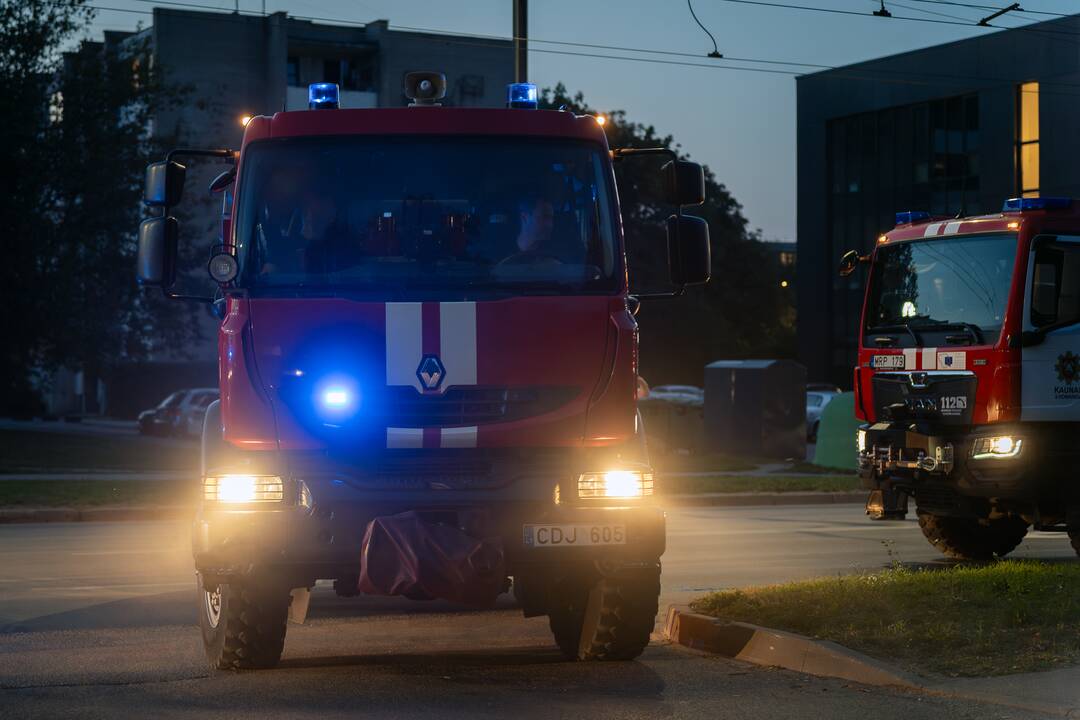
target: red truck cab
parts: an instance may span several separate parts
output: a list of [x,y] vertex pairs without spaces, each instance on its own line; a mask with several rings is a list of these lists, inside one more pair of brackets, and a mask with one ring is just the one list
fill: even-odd
[[881,236],[869,258],[847,254],[840,272],[851,272],[861,259],[870,267],[859,334],[858,364],[854,374],[856,415],[866,423],[858,431],[858,464],[865,486],[872,491],[867,512],[878,518],[904,515],[909,497],[914,497],[924,535],[949,556],[964,558],[1003,556],[1019,543],[1029,528],[1067,530],[1080,552],[1080,494],[1072,469],[1080,453],[1076,442],[1080,419],[1080,206],[1066,198],[1020,198],[1007,201],[1001,213],[977,217],[931,218],[925,213],[900,213],[895,229]]
[[[512,85],[507,109],[450,109],[437,105],[445,80],[438,73],[411,73],[406,79],[407,109],[339,110],[334,85],[311,86],[310,110],[255,117],[247,123],[240,152],[177,150],[148,170],[146,200],[163,211],[140,227],[139,280],[174,294],[177,223],[168,212],[180,197],[185,155],[209,155],[234,164],[213,186],[232,186],[232,206],[208,269],[218,286],[220,404],[210,407],[203,433],[202,500],[194,523],[193,552],[200,579],[200,621],[209,662],[213,668],[270,667],[279,659],[288,615],[301,620],[314,582],[329,578],[340,595],[383,594],[488,607],[511,586],[527,617],[548,614],[555,639],[569,658],[626,660],[646,647],[656,611],[664,530],[636,406],[637,336],[612,162],[633,154],[665,151],[611,151],[595,118],[537,109],[535,86]],[[708,278],[708,230],[702,220],[682,215],[681,206],[703,202],[702,167],[673,157],[664,169],[669,199],[676,208],[668,223],[672,279],[679,288]]]

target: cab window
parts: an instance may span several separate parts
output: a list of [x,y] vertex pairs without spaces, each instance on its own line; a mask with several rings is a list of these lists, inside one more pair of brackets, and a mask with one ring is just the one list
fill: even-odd
[[1073,242],[1068,242],[1061,238],[1047,238],[1037,245],[1033,270],[1030,320],[1032,325],[1039,328],[1080,322],[1080,236]]

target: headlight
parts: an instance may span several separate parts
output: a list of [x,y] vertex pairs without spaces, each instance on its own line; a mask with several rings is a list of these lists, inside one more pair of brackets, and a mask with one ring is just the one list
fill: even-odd
[[979,437],[974,442],[972,454],[974,459],[984,459],[995,458],[999,459],[1017,457],[1022,451],[1022,439],[1009,436]]
[[858,429],[856,438],[857,442],[857,448],[859,453],[865,453],[867,446],[867,435],[866,431],[862,429]]
[[206,477],[203,482],[204,501],[234,504],[241,504],[271,502],[282,502],[284,495],[282,478],[275,476],[267,476],[235,474]]
[[597,473],[585,473],[580,476],[578,482],[578,497],[584,499],[613,498],[630,499],[653,495],[654,489],[653,476],[651,472],[624,470],[612,470],[607,472]]

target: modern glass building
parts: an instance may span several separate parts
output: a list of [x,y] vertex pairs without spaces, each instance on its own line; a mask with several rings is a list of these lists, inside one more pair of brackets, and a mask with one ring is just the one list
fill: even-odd
[[1075,132],[1080,115],[1080,16],[1073,16],[800,77],[797,81],[798,125],[797,213],[799,281],[797,291],[799,360],[808,366],[808,378],[850,386],[865,277],[860,272],[843,279],[836,272],[837,261],[846,250],[869,251],[879,234],[893,227],[895,211],[920,210],[951,216],[996,212],[1007,197],[1022,195],[1080,195],[1080,133]]

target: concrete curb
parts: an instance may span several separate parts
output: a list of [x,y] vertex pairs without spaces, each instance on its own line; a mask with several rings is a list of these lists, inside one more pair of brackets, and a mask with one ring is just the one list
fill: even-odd
[[869,685],[918,689],[922,687],[915,678],[880,662],[827,641],[817,641],[798,635],[745,623],[724,621],[694,612],[686,606],[673,605],[669,609],[665,630],[667,637],[673,642],[692,648],[760,665],[783,668],[808,674],[845,679]]
[[1080,707],[1051,703],[1035,702],[998,693],[948,687],[949,682],[934,682],[913,675],[832,642],[815,640],[795,634],[740,622],[730,622],[693,612],[688,606],[672,605],[668,611],[664,633],[668,640],[690,648],[768,667],[779,667],[811,675],[836,678],[874,686],[895,687],[944,698],[969,700],[1037,713],[1041,715],[1068,718],[1080,718]]
[[140,506],[138,507],[107,507],[80,509],[70,508],[0,508],[0,524],[31,523],[111,522],[126,521],[154,521],[184,519],[192,516],[195,508],[182,506]]
[[768,506],[791,505],[844,504],[856,503],[864,504],[867,496],[866,491],[854,491],[850,492],[809,492],[713,493],[682,495],[660,495],[660,504],[679,507],[696,506]]

